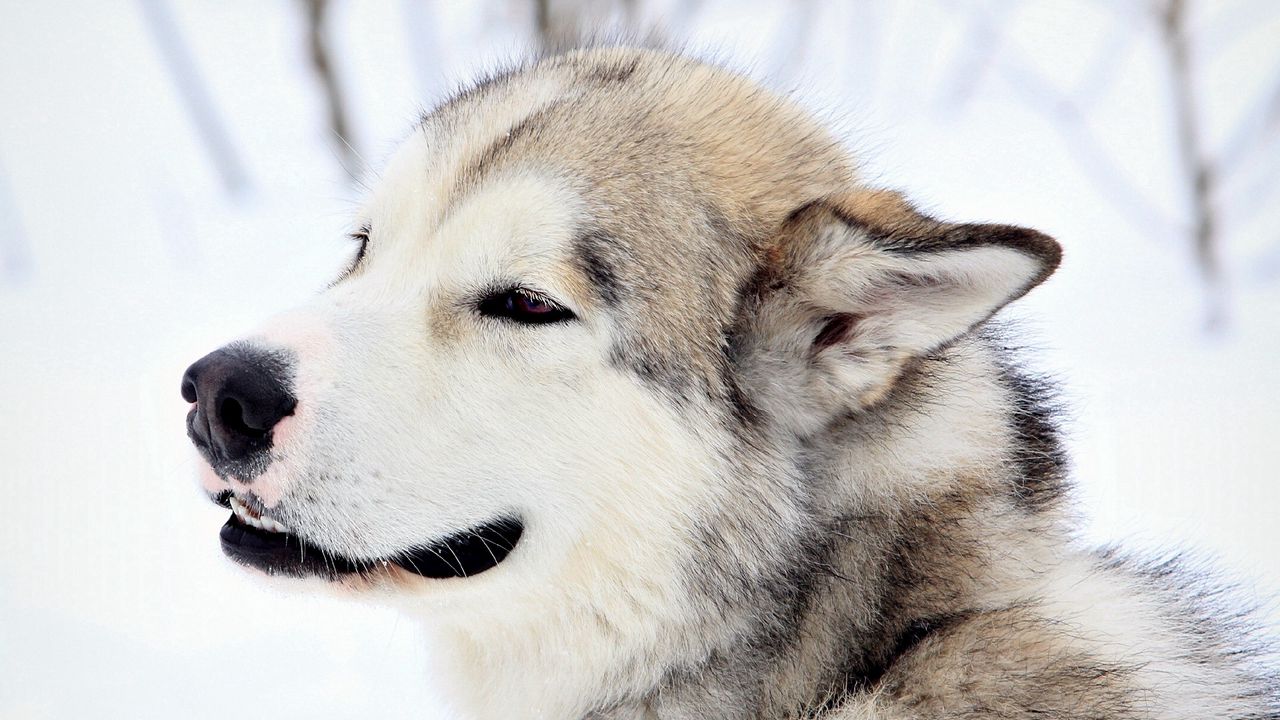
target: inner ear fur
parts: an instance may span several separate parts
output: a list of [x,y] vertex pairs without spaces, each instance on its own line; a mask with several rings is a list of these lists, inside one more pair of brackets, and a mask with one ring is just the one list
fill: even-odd
[[948,223],[918,212],[900,193],[886,190],[858,190],[808,203],[790,215],[768,249],[755,284],[755,295],[743,308],[754,315],[756,352],[776,371],[790,357],[802,367],[792,377],[807,387],[791,389],[802,394],[827,394],[865,406],[882,399],[910,359],[934,353],[969,332],[1047,278],[1060,262],[1061,250],[1056,241],[1037,231],[1008,225]]
[[922,353],[938,348],[974,328],[1048,278],[1061,262],[1061,248],[1055,240],[1035,230],[1011,225],[944,222],[920,212],[897,191],[864,189],[808,203],[790,215],[769,254],[775,287],[789,285],[794,299],[807,303],[822,316],[822,328],[815,336],[816,347],[832,347],[849,338],[859,322],[886,315],[932,328],[937,335],[932,345],[908,342],[901,349]]
[[770,252],[771,260],[781,265],[775,268],[779,274],[794,274],[819,251],[825,236],[841,234],[841,229],[851,236],[862,235],[866,238],[848,237],[849,242],[862,241],[872,248],[901,255],[953,251],[983,246],[1002,246],[1021,252],[1039,261],[1039,270],[1006,304],[1026,293],[1049,277],[1061,262],[1061,247],[1054,239],[1033,229],[1010,225],[981,223],[955,223],[939,220],[917,210],[900,192],[884,189],[858,189],[842,195],[824,198],[807,203],[790,214]]

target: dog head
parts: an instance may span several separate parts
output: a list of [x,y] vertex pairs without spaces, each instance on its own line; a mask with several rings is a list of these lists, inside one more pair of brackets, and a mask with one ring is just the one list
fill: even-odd
[[[905,367],[962,336],[1047,276],[1057,262],[1057,245],[1037,233],[1012,227],[946,224],[920,215],[894,193],[862,189],[838,143],[795,107],[729,72],[648,50],[596,50],[563,55],[489,81],[437,108],[401,145],[356,222],[358,251],[350,268],[315,300],[194,364],[183,381],[190,435],[208,462],[204,489],[236,510],[221,535],[230,557],[273,574],[315,576],[354,589],[382,590],[429,605],[438,621],[464,623],[482,612],[493,625],[554,616],[615,643],[689,645],[681,629],[713,622],[732,632],[734,607],[786,570],[812,506],[794,448],[834,420],[883,403]],[[737,581],[711,589],[694,579],[729,558]]]

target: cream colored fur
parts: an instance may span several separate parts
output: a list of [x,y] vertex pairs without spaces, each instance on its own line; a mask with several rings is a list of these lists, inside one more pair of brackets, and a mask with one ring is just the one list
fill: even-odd
[[[838,143],[793,105],[724,70],[651,50],[601,49],[553,57],[486,82],[429,114],[391,159],[355,224],[370,225],[369,249],[361,265],[310,303],[268,325],[251,342],[297,353],[298,412],[283,422],[270,467],[251,483],[227,478],[228,488],[257,492],[284,523],[316,545],[350,557],[375,559],[509,512],[527,523],[521,543],[505,562],[475,577],[431,581],[391,567],[325,584],[395,604],[423,621],[437,665],[432,676],[465,718],[1145,718],[1277,718],[1271,677],[1228,649],[1249,643],[1232,622],[1193,616],[1231,610],[1187,601],[1193,582],[1145,572],[1075,544],[1057,470],[1038,468],[1025,418],[1036,411],[987,320],[1047,276],[1057,262],[1056,243],[1015,227],[942,224],[919,214],[897,195],[866,189]],[[575,313],[571,322],[528,328],[476,315],[476,298],[504,284],[535,288]]]

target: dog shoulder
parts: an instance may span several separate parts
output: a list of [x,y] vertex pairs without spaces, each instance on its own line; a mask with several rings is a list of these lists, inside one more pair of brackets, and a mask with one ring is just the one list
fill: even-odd
[[1209,717],[1278,718],[1280,711],[1274,700],[1278,677],[1266,667],[1270,649],[1256,643],[1243,646],[1241,638],[1252,638],[1252,614],[1227,591],[1210,584],[1179,559],[1151,564],[1106,551],[1065,555],[1054,570],[1014,590],[1000,607],[963,613],[913,629],[909,645],[872,689],[848,699],[825,717],[831,720],[884,720],[921,717],[1151,718],[1174,720]]

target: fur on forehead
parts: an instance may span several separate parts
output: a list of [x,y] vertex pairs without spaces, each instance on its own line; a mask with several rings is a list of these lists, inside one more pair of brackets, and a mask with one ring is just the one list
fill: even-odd
[[626,47],[572,51],[491,79],[449,101],[425,119],[417,137],[392,161],[387,184],[413,187],[413,191],[381,189],[373,202],[378,217],[436,225],[478,192],[517,176],[536,175],[561,179],[582,202],[569,252],[603,305],[627,305],[617,321],[644,329],[618,345],[615,360],[667,385],[687,383],[690,376],[708,379],[720,373],[724,327],[731,321],[742,283],[755,271],[759,253],[791,211],[811,199],[830,195],[853,185],[854,175],[848,153],[799,107],[740,76],[717,67],[663,52]]
[[[452,99],[423,121],[436,155],[449,155],[464,148],[469,157],[448,170],[456,198],[507,164],[545,164],[584,180],[584,190],[612,231],[666,230],[665,223],[688,215],[677,211],[713,206],[732,236],[768,235],[786,215],[807,200],[829,195],[850,186],[854,177],[849,155],[831,135],[798,106],[743,77],[712,65],[660,51],[629,48],[601,48],[568,52],[488,80]],[[665,233],[676,244],[687,235]],[[475,130],[488,134],[481,142]]]

